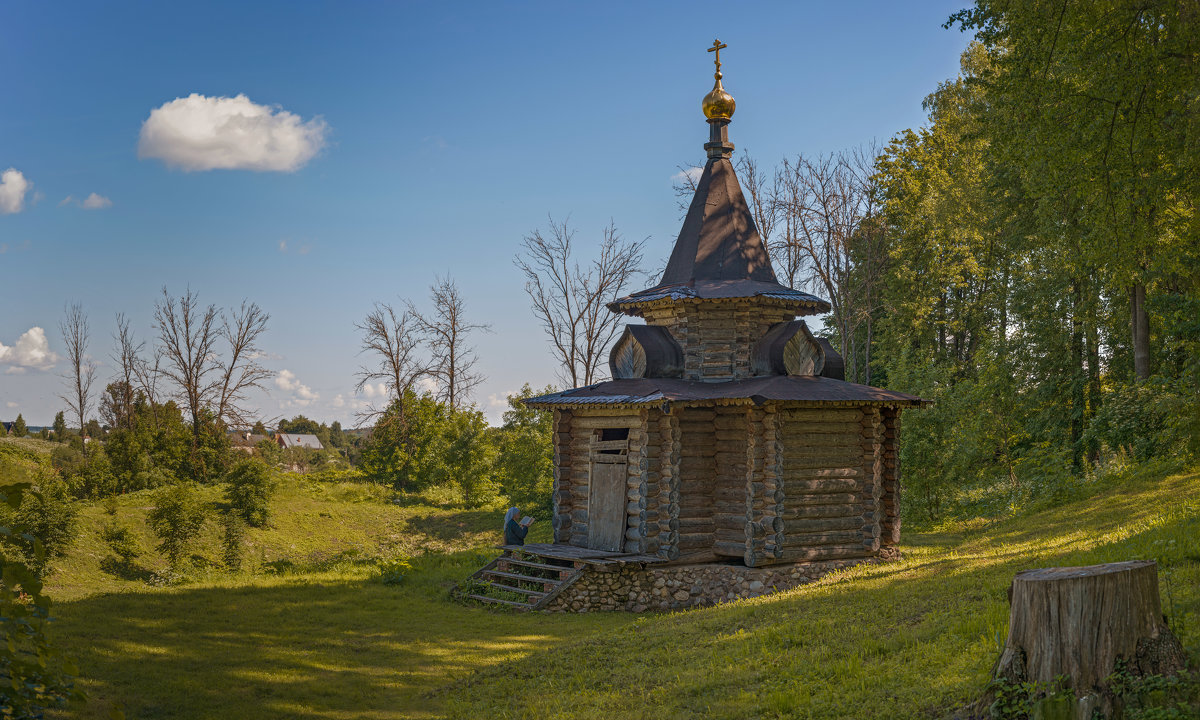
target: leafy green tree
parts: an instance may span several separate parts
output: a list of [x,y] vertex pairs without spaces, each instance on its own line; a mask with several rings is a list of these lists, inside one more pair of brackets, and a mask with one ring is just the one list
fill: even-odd
[[192,543],[198,535],[206,519],[207,509],[195,490],[187,482],[182,482],[160,489],[154,496],[155,505],[148,514],[147,521],[150,527],[160,541],[158,548],[166,557],[172,570],[178,569]]
[[493,476],[495,451],[487,423],[481,412],[470,408],[458,410],[448,408],[447,421],[443,428],[444,462],[435,468],[435,484],[457,486],[467,507],[478,507],[488,503],[496,497],[497,487]]
[[[31,528],[22,526],[17,515],[9,515],[9,522],[0,526],[0,567],[4,580],[0,585],[0,631],[4,637],[0,644],[0,676],[6,680],[0,684],[0,707],[7,718],[42,718],[44,709],[64,706],[68,700],[83,698],[82,693],[75,689],[74,677],[79,671],[50,640],[50,599],[44,594],[42,582],[35,571],[24,562],[25,550],[11,547],[12,540],[30,533]],[[39,494],[28,481],[6,482],[0,485],[0,499],[11,513],[18,512],[28,499]],[[34,557],[44,555],[45,549],[37,542],[33,542]]]
[[12,434],[16,437],[26,437],[28,434],[28,429],[22,415],[19,413],[12,427]]
[[68,433],[63,411],[56,412],[53,425],[54,439],[58,442],[65,442]]
[[540,510],[548,515],[552,508],[553,474],[553,417],[551,412],[526,407],[521,400],[555,391],[551,386],[535,392],[527,382],[517,394],[507,396],[509,408],[503,415],[503,424],[496,433],[497,454],[496,469],[501,489],[511,502],[529,513]]
[[251,431],[253,434],[266,436],[268,433],[267,429],[262,421],[258,419],[255,423]]
[[261,460],[254,458],[248,458],[236,462],[227,476],[226,498],[235,513],[251,526],[262,527],[267,524],[270,512],[270,500],[277,484],[271,469]]

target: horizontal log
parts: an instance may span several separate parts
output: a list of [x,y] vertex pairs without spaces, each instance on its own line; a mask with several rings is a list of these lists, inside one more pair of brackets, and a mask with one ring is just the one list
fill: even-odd
[[860,484],[856,479],[840,477],[829,477],[809,480],[801,480],[787,479],[784,483],[784,490],[787,496],[802,494],[847,493],[859,492]]
[[779,529],[784,531],[788,537],[810,533],[837,531],[861,530],[864,522],[861,516],[848,516],[819,518],[809,517],[804,518],[790,517],[784,516],[781,520]]
[[716,525],[712,516],[693,516],[691,517],[682,517],[678,519],[678,529],[682,532],[710,532]]
[[744,413],[727,413],[723,412],[716,416],[713,422],[714,427],[719,430],[744,430],[747,426],[747,421]]
[[640,418],[626,414],[604,416],[600,415],[588,416],[577,416],[572,423],[572,430],[589,429],[613,429],[632,428],[641,424]]
[[[790,505],[784,503],[781,514],[785,521],[808,518],[855,518],[860,517],[859,506],[852,502],[820,505]],[[822,496],[806,496],[810,497],[824,497]]]
[[800,533],[785,531],[782,547],[786,548],[847,544],[863,540],[863,533],[859,530],[852,531],[834,531],[818,533],[805,532]]
[[788,410],[783,413],[787,422],[860,422],[863,415],[862,409],[856,408],[797,408]]
[[784,440],[793,437],[803,437],[807,435],[834,435],[861,436],[863,428],[860,422],[823,422],[821,423],[786,423],[783,427]]
[[784,482],[803,481],[824,478],[860,478],[864,475],[862,467],[845,467],[841,468],[785,468]]
[[834,470],[846,468],[860,470],[866,463],[862,455],[853,456],[844,455],[842,456],[810,457],[793,457],[785,456],[784,469],[785,473],[808,470]]
[[743,557],[746,551],[746,545],[744,540],[740,542],[732,541],[722,541],[713,542],[713,551],[718,555],[729,557]]
[[816,493],[812,494],[797,494],[788,496],[783,499],[782,504],[787,509],[802,507],[831,506],[853,508],[854,514],[858,514],[861,503],[861,496],[856,493]]

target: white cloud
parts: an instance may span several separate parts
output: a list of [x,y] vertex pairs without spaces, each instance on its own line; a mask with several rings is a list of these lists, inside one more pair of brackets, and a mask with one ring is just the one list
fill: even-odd
[[9,364],[6,374],[20,374],[29,368],[44,370],[52,368],[59,359],[56,353],[50,351],[44,330],[40,327],[32,327],[18,338],[14,346],[7,346],[0,342],[0,363]]
[[334,397],[331,403],[333,407],[337,408],[341,408],[345,406],[346,401],[343,394],[339,394]]
[[86,197],[82,202],[80,206],[84,209],[104,209],[112,206],[112,201],[108,198],[93,192]]
[[381,382],[376,385],[365,384],[362,389],[362,393],[369,399],[380,398],[386,397],[388,394],[387,386]]
[[313,391],[306,385],[299,382],[295,374],[288,370],[284,369],[275,377],[275,384],[280,389],[292,393],[292,403],[298,406],[306,406],[320,398],[319,394]]
[[703,167],[689,167],[671,176],[671,180],[672,184],[681,184],[689,180],[691,185],[695,185],[699,180],[703,173]]
[[297,115],[277,107],[256,104],[241,94],[234,97],[209,97],[194,93],[185,98],[178,98],[152,110],[142,127],[139,142],[139,158],[161,158],[168,166],[188,171],[201,171],[217,169],[236,169],[291,172],[300,169],[319,152],[325,143],[328,127],[322,118],[317,117],[305,122]]
[[18,403],[14,401],[7,401],[6,403],[6,407],[10,409],[15,409],[19,407],[19,403]]
[[32,184],[28,181],[22,173],[14,168],[9,168],[0,175],[0,214],[14,214],[19,212],[23,209],[25,196]]
[[416,381],[414,389],[419,394],[427,393],[436,394],[439,386],[436,379],[428,376],[425,376]]
[[58,207],[63,207],[68,205],[72,203],[74,199],[73,195],[67,195],[63,200],[58,203]]

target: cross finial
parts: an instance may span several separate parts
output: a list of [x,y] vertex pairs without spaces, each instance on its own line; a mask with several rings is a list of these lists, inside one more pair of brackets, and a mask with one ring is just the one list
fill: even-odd
[[720,80],[720,71],[721,63],[719,57],[720,50],[727,47],[727,45],[720,42],[719,39],[714,39],[713,46],[707,49],[708,52],[714,52],[715,54],[716,77]]

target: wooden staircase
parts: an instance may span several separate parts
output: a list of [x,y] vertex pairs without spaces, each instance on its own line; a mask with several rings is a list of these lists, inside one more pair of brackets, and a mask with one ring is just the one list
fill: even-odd
[[462,596],[482,603],[528,610],[540,609],[580,577],[587,565],[584,561],[566,558],[547,556],[511,547],[503,547],[502,555],[471,575],[467,582],[467,590]]

